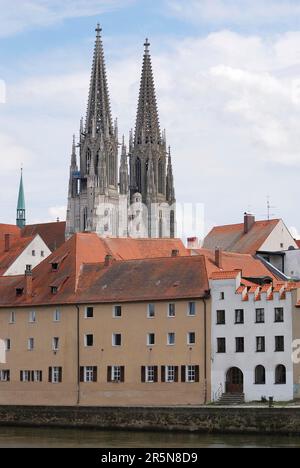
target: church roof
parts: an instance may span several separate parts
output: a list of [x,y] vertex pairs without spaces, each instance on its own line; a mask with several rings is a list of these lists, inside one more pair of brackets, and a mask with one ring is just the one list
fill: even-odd
[[18,197],[17,210],[25,210],[25,198],[24,191],[23,178],[23,174],[21,171],[21,176],[20,180],[19,191]]

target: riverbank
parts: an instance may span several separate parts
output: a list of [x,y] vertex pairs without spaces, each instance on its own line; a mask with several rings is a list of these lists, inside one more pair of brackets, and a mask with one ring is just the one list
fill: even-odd
[[300,406],[270,408],[262,407],[217,407],[213,406],[199,407],[48,407],[26,406],[0,406],[0,426],[29,427],[50,427],[113,430],[144,431],[171,431],[197,433],[248,434],[273,434],[300,435]]

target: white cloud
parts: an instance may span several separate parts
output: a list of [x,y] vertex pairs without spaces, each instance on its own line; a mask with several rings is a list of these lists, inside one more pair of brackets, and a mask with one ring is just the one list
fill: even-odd
[[48,211],[49,211],[49,213],[51,220],[55,221],[58,219],[61,221],[65,221],[66,217],[66,213],[67,207],[65,206],[58,206],[54,207],[50,207]]
[[289,19],[293,20],[300,17],[300,6],[298,0],[199,0],[166,0],[167,11],[181,19],[185,19],[194,23],[208,23],[216,25],[233,24],[237,24],[240,26],[244,24],[252,24],[281,22]]
[[92,16],[111,11],[117,8],[123,8],[135,0],[42,0],[0,0],[0,36],[9,36],[32,28],[48,26],[69,18]]

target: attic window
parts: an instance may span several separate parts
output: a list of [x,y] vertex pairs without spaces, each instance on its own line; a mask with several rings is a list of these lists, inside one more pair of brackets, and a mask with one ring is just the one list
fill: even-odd
[[25,288],[16,288],[16,296],[18,296],[18,297],[23,295],[24,289]]
[[51,264],[52,266],[52,271],[57,271],[59,266],[59,264],[57,263],[53,263]]
[[51,286],[51,294],[53,294],[53,295],[57,294],[58,290],[58,287],[56,286]]

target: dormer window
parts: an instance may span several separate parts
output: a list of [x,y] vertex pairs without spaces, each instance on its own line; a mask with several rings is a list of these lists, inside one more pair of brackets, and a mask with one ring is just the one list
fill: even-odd
[[16,296],[19,297],[23,295],[24,289],[25,288],[16,288]]
[[53,295],[57,294],[58,290],[58,287],[56,286],[51,286],[51,294],[53,294]]
[[57,263],[53,263],[51,264],[52,266],[52,271],[57,271],[59,266],[59,264]]

